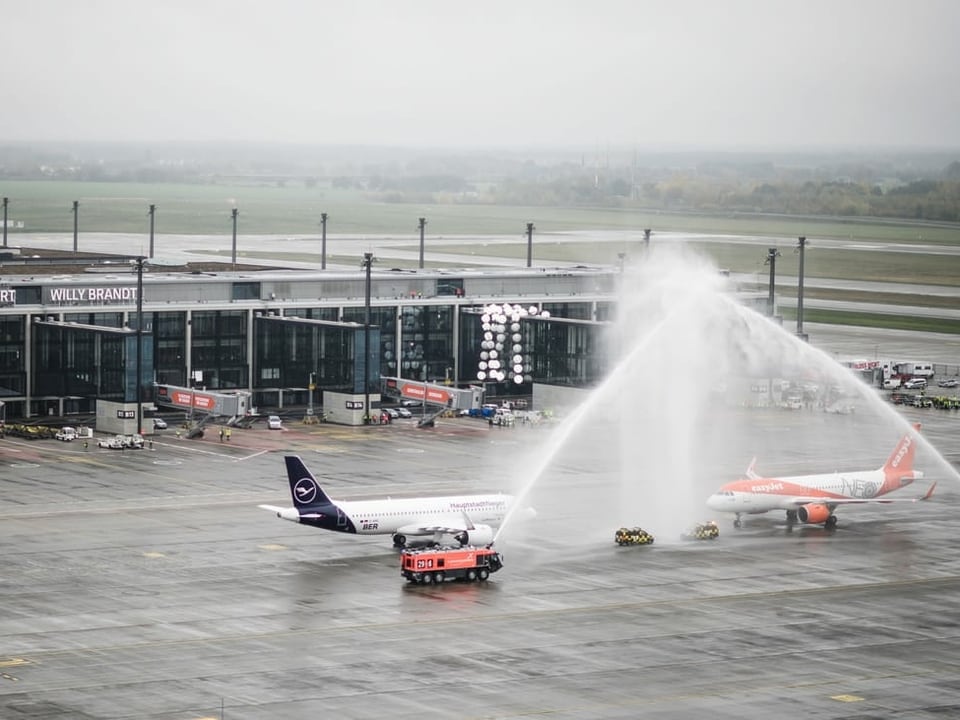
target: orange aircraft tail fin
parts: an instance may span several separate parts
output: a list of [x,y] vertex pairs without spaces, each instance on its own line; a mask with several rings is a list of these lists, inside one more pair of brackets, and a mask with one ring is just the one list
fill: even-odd
[[[917,439],[915,433],[908,432],[900,440],[895,448],[882,467],[884,478],[884,484],[881,494],[892,491],[910,483],[920,473],[914,473],[913,466],[916,450]],[[921,426],[918,422],[912,425],[914,431],[919,431]]]

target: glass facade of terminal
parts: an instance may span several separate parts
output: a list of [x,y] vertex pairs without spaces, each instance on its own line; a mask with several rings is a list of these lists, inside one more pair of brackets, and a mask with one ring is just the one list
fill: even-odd
[[[363,277],[356,274],[267,273],[253,281],[229,275],[150,277],[145,285],[141,401],[152,402],[154,384],[222,391],[248,390],[256,407],[267,408],[308,404],[310,382],[315,383],[317,400],[323,390],[352,393],[379,392],[381,376],[464,387],[478,384],[479,308],[492,301],[533,304],[553,317],[523,323],[523,340],[530,381],[485,386],[495,395],[531,394],[532,381],[574,385],[592,385],[600,373],[596,342],[613,302],[609,294],[614,284],[612,273],[583,270],[546,275],[535,269],[514,271],[478,271],[464,277],[410,271],[384,272],[373,280],[370,300],[365,300]],[[61,276],[37,285],[9,283],[0,288],[0,398],[7,418],[94,413],[97,399],[136,402],[136,289],[127,280],[79,275],[65,279]]]

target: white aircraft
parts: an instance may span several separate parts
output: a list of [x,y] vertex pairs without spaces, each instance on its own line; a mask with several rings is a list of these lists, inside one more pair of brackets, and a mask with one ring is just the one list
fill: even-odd
[[[438,544],[445,535],[452,536],[462,545],[488,545],[494,541],[493,527],[501,524],[514,501],[514,496],[502,494],[474,495],[357,501],[333,501],[325,493],[299,456],[284,456],[294,506],[288,508],[266,505],[258,506],[276,513],[279,518],[328,530],[354,534],[392,534],[395,547],[405,547],[408,537],[428,537]],[[525,508],[523,512],[530,518],[536,514],[532,508]]]
[[[917,438],[909,431],[899,442],[887,460],[879,469],[784,477],[762,477],[754,471],[755,459],[750,463],[745,478],[726,484],[708,498],[707,505],[713,510],[735,513],[734,527],[741,527],[740,515],[763,513],[777,509],[785,509],[788,523],[797,521],[814,524],[822,523],[827,528],[835,527],[837,520],[832,511],[839,505],[870,502],[887,503],[900,501],[911,502],[926,500],[932,496],[936,483],[921,497],[907,498],[888,498],[884,496],[923,477],[923,473],[913,469]],[[921,425],[916,424],[912,427],[918,431]]]

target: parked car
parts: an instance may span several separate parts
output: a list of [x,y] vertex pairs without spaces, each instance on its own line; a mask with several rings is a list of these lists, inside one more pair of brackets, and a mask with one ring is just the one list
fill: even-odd
[[166,421],[162,418],[156,417],[153,420],[153,428],[156,430],[160,430],[167,429],[168,426]]
[[384,407],[380,409],[385,413],[392,419],[397,419],[401,417],[398,409],[391,407]]
[[949,388],[955,388],[960,386],[960,379],[954,378],[945,379],[938,382],[938,387]]
[[269,415],[267,421],[268,429],[274,430],[278,430],[282,429],[282,422],[280,417],[276,415]]
[[925,389],[927,386],[927,379],[920,377],[916,377],[910,379],[903,383],[903,387],[906,389]]
[[412,418],[413,416],[412,412],[406,407],[400,407],[396,409],[398,413],[401,418]]

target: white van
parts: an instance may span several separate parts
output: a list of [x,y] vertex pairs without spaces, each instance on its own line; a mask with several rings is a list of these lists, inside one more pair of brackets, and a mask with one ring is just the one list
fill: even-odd
[[927,380],[922,377],[914,377],[904,382],[902,387],[906,389],[925,389],[927,386]]
[[278,430],[282,429],[282,425],[280,416],[275,415],[269,415],[267,421],[268,429],[274,430]]

